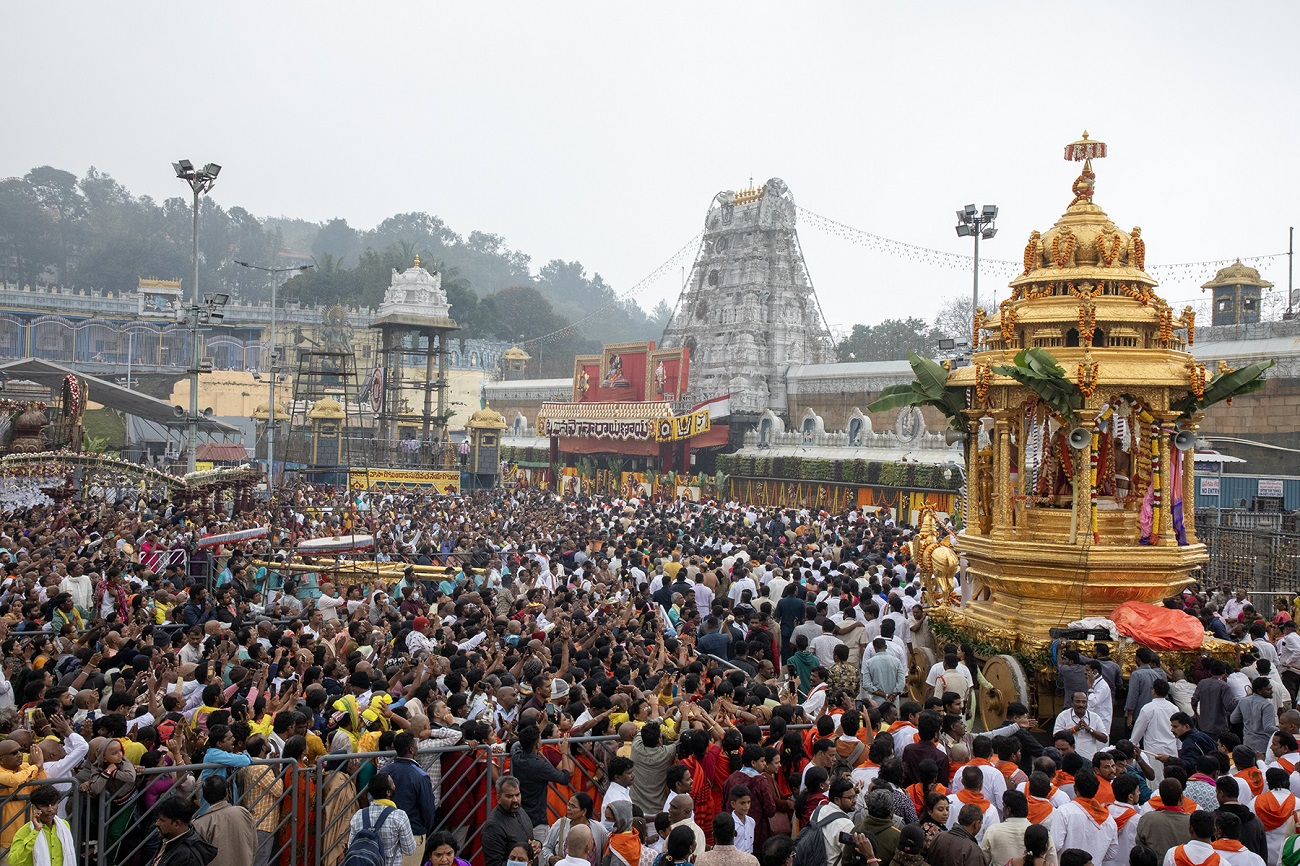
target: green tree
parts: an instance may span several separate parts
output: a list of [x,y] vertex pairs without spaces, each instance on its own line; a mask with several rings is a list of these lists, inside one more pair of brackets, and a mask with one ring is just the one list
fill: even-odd
[[322,225],[311,244],[312,255],[319,260],[328,254],[344,266],[356,265],[361,246],[359,233],[349,225],[346,219],[334,218]]
[[849,335],[836,346],[837,358],[842,362],[853,361],[884,361],[905,359],[909,351],[919,353],[933,353],[935,345],[941,334],[921,319],[910,317],[906,319],[887,319],[875,326],[856,324]]
[[82,220],[87,212],[86,202],[78,185],[78,179],[74,174],[47,165],[32,169],[23,177],[34,193],[37,202],[53,220],[60,253],[58,268],[60,282],[66,282],[68,274],[68,263],[70,254],[75,251],[83,229]]
[[12,178],[0,182],[0,249],[5,259],[6,279],[14,279],[20,284],[36,285],[46,268],[58,266],[62,260],[58,236],[58,227],[41,203],[37,192],[28,181]]

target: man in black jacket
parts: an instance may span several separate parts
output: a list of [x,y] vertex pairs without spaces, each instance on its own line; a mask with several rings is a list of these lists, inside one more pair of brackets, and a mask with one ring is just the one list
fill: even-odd
[[174,795],[165,797],[157,806],[156,826],[162,838],[162,848],[151,866],[205,866],[217,856],[217,849],[199,836],[190,826],[194,811],[189,799]]
[[988,733],[991,738],[1002,736],[1013,736],[1020,742],[1020,766],[1027,774],[1031,772],[1034,759],[1042,755],[1044,747],[1031,732],[1035,722],[1028,709],[1022,702],[1011,702],[1007,709],[1007,719],[1004,725]]
[[1216,782],[1216,794],[1220,809],[1215,811],[1216,821],[1221,814],[1235,816],[1239,822],[1238,834],[1234,838],[1238,840],[1249,850],[1258,855],[1267,862],[1268,856],[1266,837],[1266,832],[1261,822],[1252,810],[1239,802],[1240,791],[1236,776],[1222,776]]
[[505,866],[510,852],[516,845],[526,845],[535,858],[541,851],[541,844],[534,838],[533,825],[527,813],[522,808],[519,780],[511,775],[497,780],[498,805],[492,810],[482,828],[481,839],[485,866]]

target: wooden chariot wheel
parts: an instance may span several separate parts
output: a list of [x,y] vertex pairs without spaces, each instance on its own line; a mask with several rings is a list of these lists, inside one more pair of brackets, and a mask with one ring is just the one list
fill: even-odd
[[992,696],[986,691],[980,695],[979,703],[980,715],[985,730],[991,730],[1003,724],[1009,704],[1016,701],[1028,705],[1029,697],[1028,681],[1022,666],[1013,656],[1003,654],[991,657],[983,666],[983,675],[993,687]]
[[923,704],[926,696],[926,678],[936,659],[935,653],[927,647],[918,646],[914,645],[910,651],[909,664],[909,671],[906,678],[906,694],[913,700]]

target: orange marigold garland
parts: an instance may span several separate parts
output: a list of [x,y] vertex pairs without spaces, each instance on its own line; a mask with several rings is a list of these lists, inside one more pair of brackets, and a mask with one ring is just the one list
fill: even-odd
[[1189,348],[1194,345],[1195,331],[1195,312],[1191,306],[1186,306],[1183,312],[1183,318],[1187,333],[1187,344]]
[[978,350],[981,343],[981,333],[985,326],[988,318],[987,314],[983,308],[977,308],[974,313],[972,335],[972,351]]
[[1090,300],[1085,300],[1078,310],[1078,329],[1081,342],[1087,347],[1092,347],[1096,325],[1096,307]]
[[1188,363],[1190,384],[1193,393],[1198,400],[1203,399],[1207,380],[1205,364]]
[[976,365],[975,373],[976,379],[975,389],[977,397],[981,406],[986,404],[988,391],[991,385],[992,376],[991,365],[981,363]]
[[1171,344],[1173,333],[1173,314],[1171,309],[1167,306],[1163,306],[1159,309],[1158,318],[1159,327],[1158,336],[1160,343],[1167,348]]
[[1077,242],[1073,233],[1066,230],[1065,234],[1067,241],[1062,250],[1060,242],[1062,233],[1055,235],[1052,241],[1052,250],[1053,262],[1057,268],[1063,268],[1073,258]]
[[1104,234],[1098,236],[1094,244],[1100,263],[1106,267],[1112,266],[1117,259],[1122,247],[1122,241],[1119,233],[1115,232],[1111,237],[1113,244],[1108,248],[1107,243],[1108,239]]
[[1097,389],[1098,381],[1099,363],[1092,361],[1091,356],[1086,354],[1084,361],[1079,362],[1077,369],[1077,380],[1079,388],[1085,399],[1090,399]]
[[1000,304],[1001,312],[999,325],[1004,344],[1010,344],[1015,333],[1014,329],[1016,322],[1016,314],[1014,309],[1010,305],[1010,299],[1004,301]]

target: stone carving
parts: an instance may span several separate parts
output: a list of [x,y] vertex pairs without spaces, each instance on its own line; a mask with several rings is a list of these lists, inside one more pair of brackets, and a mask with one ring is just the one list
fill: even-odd
[[394,317],[422,320],[450,318],[450,308],[445,291],[441,285],[441,273],[435,272],[431,273],[417,264],[400,272],[395,267],[391,272],[390,285],[377,312],[376,325]]

